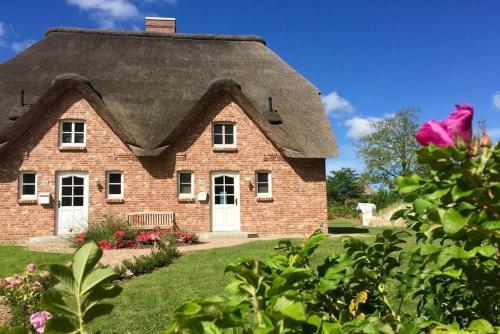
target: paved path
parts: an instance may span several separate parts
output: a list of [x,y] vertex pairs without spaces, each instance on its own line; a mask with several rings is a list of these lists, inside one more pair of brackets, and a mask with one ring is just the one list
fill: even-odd
[[[194,245],[184,245],[178,247],[179,252],[182,253],[193,251],[227,247],[243,244],[254,241],[264,240],[280,239],[284,237],[269,237],[224,239],[210,239]],[[151,254],[151,248],[134,248],[132,249],[123,249],[105,250],[103,257],[100,262],[106,265],[115,266],[119,264],[124,260],[143,255]],[[44,252],[73,253],[75,250],[66,243],[56,242],[58,243],[43,243],[35,244],[31,243],[23,244],[30,250]],[[357,234],[353,235],[343,234],[337,234],[329,236],[335,238],[346,236],[364,237],[369,235]]]

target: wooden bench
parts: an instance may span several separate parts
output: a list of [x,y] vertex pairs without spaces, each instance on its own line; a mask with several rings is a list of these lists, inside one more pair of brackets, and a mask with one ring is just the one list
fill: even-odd
[[174,212],[138,212],[134,213],[128,213],[128,221],[132,228],[140,229],[169,228],[173,228],[175,223],[175,216]]

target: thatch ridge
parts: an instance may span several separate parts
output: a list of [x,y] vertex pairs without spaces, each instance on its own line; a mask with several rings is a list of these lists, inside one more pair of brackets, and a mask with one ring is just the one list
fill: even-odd
[[[141,149],[142,154],[171,145],[204,108],[209,106],[216,94],[227,94],[239,104],[256,124],[285,156],[297,158],[321,158],[337,155],[335,140],[316,88],[267,47],[260,38],[244,36],[195,35],[96,31],[84,29],[56,28],[52,30],[41,40],[11,59],[0,65],[0,143],[9,142],[30,123],[28,119],[46,111],[54,97],[69,89],[77,89],[89,98],[105,120],[125,143]],[[268,115],[268,96],[273,96],[273,106],[277,115]],[[21,89],[25,92],[26,105],[19,104]]]

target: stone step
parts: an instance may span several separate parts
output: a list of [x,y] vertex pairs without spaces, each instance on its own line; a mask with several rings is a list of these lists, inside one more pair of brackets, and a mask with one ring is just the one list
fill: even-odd
[[67,242],[67,238],[70,236],[40,236],[36,237],[32,237],[29,239],[29,243],[63,243]]
[[258,237],[258,233],[254,232],[203,232],[201,233],[197,233],[198,237],[199,235],[200,240],[219,239],[237,239],[256,238]]

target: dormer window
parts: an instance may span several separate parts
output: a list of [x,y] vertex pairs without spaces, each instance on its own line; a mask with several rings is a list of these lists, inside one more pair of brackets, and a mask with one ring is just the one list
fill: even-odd
[[60,129],[60,146],[65,147],[72,146],[76,146],[81,147],[85,146],[86,137],[85,128],[85,122],[81,121],[67,121],[65,120],[61,122]]
[[213,144],[214,148],[236,148],[236,131],[234,123],[213,123]]

